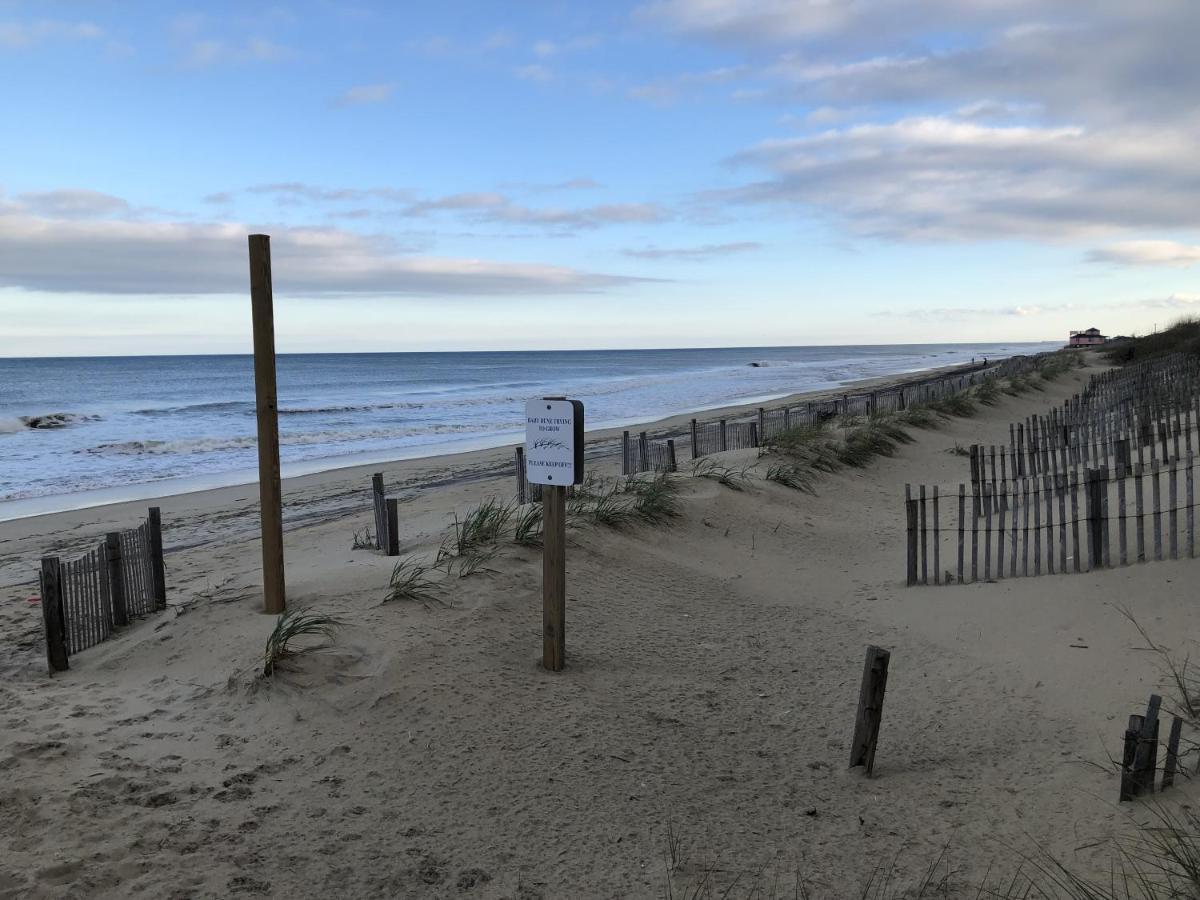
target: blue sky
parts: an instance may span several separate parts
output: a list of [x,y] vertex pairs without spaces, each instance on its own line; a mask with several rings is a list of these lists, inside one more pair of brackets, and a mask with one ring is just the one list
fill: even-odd
[[1200,148],[1200,65],[1188,42],[1200,27],[1200,4],[1058,0],[650,0],[627,3],[283,3],[279,5],[0,1],[0,76],[7,86],[0,157],[0,355],[243,352],[250,347],[244,235],[270,232],[275,256],[278,346],[282,351],[725,345],[1059,339],[1072,327],[1140,333],[1200,307],[1197,152]]

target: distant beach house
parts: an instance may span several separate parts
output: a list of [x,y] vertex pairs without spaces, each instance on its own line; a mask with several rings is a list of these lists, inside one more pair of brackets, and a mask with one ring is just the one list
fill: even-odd
[[1070,332],[1068,347],[1072,348],[1077,347],[1086,347],[1100,345],[1104,344],[1107,339],[1098,329],[1093,327],[1086,330]]

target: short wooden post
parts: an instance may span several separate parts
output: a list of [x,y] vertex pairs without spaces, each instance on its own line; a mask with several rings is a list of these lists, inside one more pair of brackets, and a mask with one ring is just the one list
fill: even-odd
[[264,611],[269,614],[281,614],[285,608],[285,588],[277,399],[272,280],[269,235],[253,234],[248,239],[253,331],[257,425],[264,603]]
[[650,453],[647,433],[643,431],[639,433],[638,440],[638,472],[642,472],[649,471],[652,467],[650,460]]
[[1134,771],[1134,764],[1138,743],[1138,739],[1143,723],[1143,717],[1139,715],[1130,715],[1123,739],[1123,749],[1119,795],[1119,801],[1124,802],[1132,800],[1136,794]]
[[693,418],[690,422],[691,454],[691,459],[695,460],[699,457],[698,440],[698,431],[697,420]]
[[872,774],[880,726],[891,652],[873,645],[867,649],[850,757],[850,767],[863,766],[868,777]]
[[164,557],[162,535],[161,512],[160,507],[155,506],[149,508],[148,521],[151,564],[153,583],[153,593],[156,608],[161,610],[166,608],[166,591]]
[[749,425],[751,447],[757,448],[759,445],[759,438],[760,430],[757,422],[751,422]]
[[126,604],[123,557],[119,532],[106,533],[107,577],[114,626],[123,627],[129,624],[129,620]]
[[[766,437],[766,416],[765,409],[761,407],[757,411],[757,433],[759,437]],[[758,446],[757,440],[752,446]]]
[[1164,790],[1173,785],[1176,771],[1178,767],[1178,750],[1181,736],[1182,720],[1179,716],[1173,716],[1166,751],[1161,786]]
[[543,493],[543,667],[551,671],[561,671],[565,663],[565,621],[566,575],[565,568],[566,522],[565,487],[560,485],[544,485]]
[[397,498],[386,498],[387,545],[387,555],[392,557],[399,556],[398,500]]
[[728,449],[727,438],[727,424],[725,419],[719,420],[720,450],[723,452]]
[[61,577],[61,566],[59,557],[44,557],[41,561],[41,602],[48,662],[50,672],[69,670],[68,654],[66,639],[66,626]]
[[1139,732],[1132,768],[1134,796],[1153,791],[1155,771],[1154,762],[1156,751],[1159,712],[1161,704],[1161,696],[1151,693],[1146,713]]
[[630,431],[623,431],[622,436],[622,475],[625,476],[632,474],[632,455],[630,437]]
[[675,443],[674,439],[669,439],[666,441],[668,460],[668,472],[678,472],[676,453]]

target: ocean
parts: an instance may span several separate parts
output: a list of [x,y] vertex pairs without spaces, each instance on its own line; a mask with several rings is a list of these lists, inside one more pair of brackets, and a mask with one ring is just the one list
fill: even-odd
[[[277,362],[283,475],[287,476],[357,464],[441,454],[519,442],[524,402],[528,398],[559,394],[584,401],[588,428],[620,426],[680,413],[834,387],[850,381],[970,361],[1052,349],[1059,345],[1010,343],[651,350],[279,355]],[[255,411],[252,360],[250,356],[163,356],[151,357],[0,359],[0,518],[256,480]]]

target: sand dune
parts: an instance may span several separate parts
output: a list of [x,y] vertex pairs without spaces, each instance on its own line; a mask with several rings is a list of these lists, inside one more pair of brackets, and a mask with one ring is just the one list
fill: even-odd
[[[1116,606],[1127,605],[1149,631],[1173,643],[1194,620],[1194,562],[1162,562],[1114,571],[948,587],[903,587],[903,484],[965,481],[966,461],[945,451],[958,443],[1006,441],[1008,422],[1070,396],[1088,375],[1081,369],[1049,387],[917,436],[893,458],[821,479],[814,497],[757,479],[745,492],[683,476],[681,517],[667,527],[574,528],[568,566],[567,669],[557,675],[540,670],[540,554],[508,543],[484,574],[444,580],[441,603],[381,602],[393,559],[350,548],[352,531],[372,523],[365,473],[343,470],[288,485],[288,601],[338,615],[346,624],[330,650],[298,658],[269,682],[257,674],[272,619],[260,614],[254,488],[244,487],[164,499],[170,610],[75,658],[70,672],[47,678],[30,576],[43,550],[70,550],[144,513],[140,502],[0,524],[0,725],[0,897],[644,897],[681,896],[706,878],[745,897],[756,883],[789,897],[799,872],[817,897],[858,897],[877,869],[894,872],[895,886],[916,882],[943,850],[953,895],[969,896],[990,867],[1012,871],[1015,851],[1047,851],[1084,871],[1103,869],[1111,854],[1106,841],[1148,813],[1144,804],[1116,806],[1116,774],[1105,770],[1129,713],[1137,711],[1162,674]],[[383,467],[401,491],[402,552],[430,559],[455,512],[512,490],[507,450]],[[894,651],[875,778],[845,770],[863,653],[869,642]],[[755,462],[748,451],[723,455],[736,466]],[[1167,802],[1196,799],[1186,783]]]

